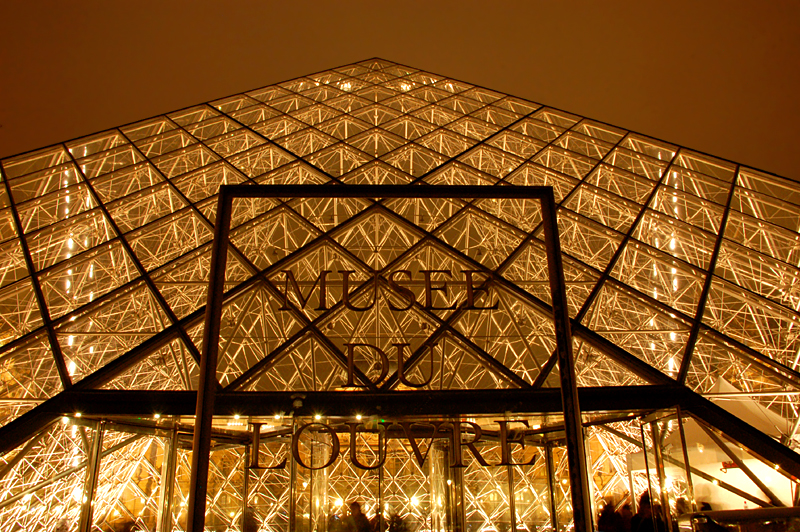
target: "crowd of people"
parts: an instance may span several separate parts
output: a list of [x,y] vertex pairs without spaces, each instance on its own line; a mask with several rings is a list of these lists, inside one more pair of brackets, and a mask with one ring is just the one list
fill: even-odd
[[597,524],[597,532],[667,532],[667,527],[662,517],[660,505],[651,503],[649,493],[644,493],[639,500],[637,512],[633,514],[629,504],[624,504],[619,511],[611,502],[607,502],[600,513]]
[[[611,502],[607,502],[600,513],[597,524],[597,532],[668,532],[668,528],[663,516],[661,505],[657,503],[651,503],[649,493],[645,492],[640,498],[637,511],[634,515],[631,510],[630,504],[625,504],[618,511]],[[681,515],[690,511],[689,503],[683,498],[679,498],[676,502],[676,513]],[[711,511],[711,506],[705,501],[700,507],[700,511]]]
[[[381,532],[380,515],[377,513],[370,519],[363,513],[360,502],[354,501],[349,504],[349,515],[341,515],[334,513],[330,515],[328,525],[328,532]],[[393,514],[387,517],[384,530],[388,532],[408,532],[407,525],[402,517]]]

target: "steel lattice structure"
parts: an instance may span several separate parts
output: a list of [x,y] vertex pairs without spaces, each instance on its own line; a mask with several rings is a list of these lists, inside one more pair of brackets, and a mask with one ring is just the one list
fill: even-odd
[[[790,180],[509,95],[375,58],[250,91],[0,161],[0,452],[0,530],[117,530],[129,521],[144,530],[184,530],[189,487],[190,447],[219,186],[224,185],[416,185],[549,186],[554,191],[593,499],[621,504],[648,489],[664,503],[665,519],[705,497],[730,505],[791,505],[798,500],[798,396],[800,384],[800,188]],[[487,198],[248,198],[233,203],[219,346],[217,403],[207,500],[209,530],[329,530],[328,512],[355,498],[410,517],[419,531],[499,532],[567,527],[572,520],[542,214],[537,201],[499,199]],[[301,468],[286,449],[291,433],[319,413],[332,422],[367,413],[376,403],[384,409],[371,415],[423,421],[467,416],[488,429],[481,450],[495,463],[500,459],[495,420],[510,413],[529,422],[514,460],[540,458],[528,466],[481,467],[472,457],[455,477],[430,441],[430,462],[420,467],[407,444],[390,438],[387,465],[372,474],[343,458],[324,472]],[[357,355],[358,389],[348,379],[348,344],[370,343],[388,353],[400,342],[416,355],[407,365],[407,386],[393,368],[384,381],[378,358]],[[403,306],[409,297],[424,300],[427,286],[417,280],[425,270],[449,271],[449,291],[430,296],[439,304]],[[286,469],[253,469],[252,424],[261,422],[260,467],[287,459]],[[473,288],[458,276],[476,271],[475,300],[488,309],[477,312],[464,308]],[[320,298],[319,272],[329,270],[328,305]],[[361,441],[363,457],[374,456],[376,432]],[[392,272],[406,283],[411,297],[389,282]],[[714,471],[703,456],[720,456]]]

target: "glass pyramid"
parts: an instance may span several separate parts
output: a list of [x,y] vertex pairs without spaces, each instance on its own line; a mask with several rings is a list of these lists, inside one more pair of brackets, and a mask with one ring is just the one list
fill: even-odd
[[[243,93],[0,161],[0,309],[0,530],[116,530],[135,522],[140,530],[184,530],[194,399],[197,382],[219,185],[228,184],[546,185],[555,195],[579,387],[617,397],[615,409],[587,399],[584,418],[593,505],[633,503],[645,490],[662,501],[663,520],[675,521],[684,504],[696,510],[704,498],[725,509],[797,503],[800,339],[800,187],[793,181],[496,91],[375,58]],[[232,218],[217,372],[221,395],[230,392],[352,392],[360,384],[381,392],[552,390],[559,387],[541,211],[536,201],[486,199],[248,199],[235,202]],[[208,530],[332,530],[332,510],[357,497],[413,520],[416,530],[484,531],[566,529],[572,520],[561,417],[530,403],[516,418],[530,422],[524,440],[543,457],[532,465],[486,468],[471,461],[452,479],[431,440],[431,465],[420,466],[404,442],[390,439],[389,461],[379,477],[343,458],[325,472],[326,493],[319,492],[319,472],[297,466],[268,471],[250,468],[252,423],[261,423],[260,460],[266,465],[287,456],[281,430],[297,428],[306,415],[234,416],[234,411],[216,417],[206,524]],[[412,353],[404,380],[366,351],[356,349],[357,383],[348,382],[347,346],[369,344],[390,353],[399,342]],[[492,308],[474,313],[461,308],[469,295],[461,271],[473,271],[479,305]],[[462,491],[451,516],[436,505],[452,484]],[[342,272],[349,272],[351,306],[343,305]],[[479,407],[472,421],[485,427],[505,412],[481,418]],[[422,280],[426,270],[436,272],[432,296]],[[486,457],[503,452],[494,439],[484,444]],[[331,271],[325,299],[320,295],[321,271]],[[531,453],[515,447],[516,462]]]

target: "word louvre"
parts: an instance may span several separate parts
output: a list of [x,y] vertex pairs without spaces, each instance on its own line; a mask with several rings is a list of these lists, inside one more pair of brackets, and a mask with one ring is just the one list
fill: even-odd
[[[530,425],[526,419],[514,420],[495,420],[499,427],[494,439],[498,440],[501,450],[499,463],[490,464],[484,457],[477,444],[483,440],[484,429],[476,422],[465,420],[438,421],[382,420],[372,423],[369,429],[363,422],[346,422],[338,425],[316,422],[299,425],[291,435],[291,452],[296,463],[307,469],[318,470],[328,468],[343,454],[338,433],[346,431],[349,435],[349,457],[352,464],[359,469],[370,470],[381,468],[386,459],[388,440],[401,439],[407,441],[419,466],[423,467],[434,442],[444,440],[447,444],[450,456],[450,467],[464,468],[463,447],[470,452],[478,464],[484,467],[524,465],[533,465],[536,460],[536,454],[523,463],[512,462],[512,443],[525,448],[524,432],[510,427],[513,423],[521,424],[526,428]],[[305,432],[327,434],[331,454],[320,464],[307,464],[301,451],[301,441]],[[377,435],[377,463],[363,464],[358,457],[359,434]],[[282,469],[286,467],[287,458],[274,465],[260,466],[259,440],[254,431],[250,469]],[[423,440],[427,444],[423,450],[420,444]],[[256,425],[254,430],[259,430],[261,425]]]

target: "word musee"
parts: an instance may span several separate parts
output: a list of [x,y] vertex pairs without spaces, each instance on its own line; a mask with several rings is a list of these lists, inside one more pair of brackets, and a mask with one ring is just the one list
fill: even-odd
[[[456,303],[441,303],[441,299],[448,300],[448,279],[454,278],[450,270],[420,270],[421,284],[419,276],[415,279],[410,270],[396,270],[389,273],[385,278],[376,274],[364,284],[372,284],[373,292],[370,302],[359,305],[353,304],[351,288],[351,275],[357,272],[353,270],[337,270],[341,277],[341,303],[348,309],[359,312],[368,311],[374,307],[378,298],[378,286],[381,281],[403,302],[399,305],[390,299],[386,301],[392,311],[407,311],[417,302],[417,296],[410,287],[412,282],[423,288],[421,306],[422,310],[452,310],[456,308]],[[282,311],[293,310],[289,305],[290,294],[293,293],[301,309],[305,309],[311,299],[314,292],[318,291],[317,298],[318,304],[315,310],[324,311],[329,309],[329,288],[332,283],[329,277],[333,270],[322,270],[312,284],[304,294],[292,270],[282,270],[285,276]],[[486,294],[488,280],[485,273],[479,270],[461,270],[466,297],[461,309],[466,310],[496,310],[500,304],[496,301],[488,305],[475,304],[481,294]],[[389,357],[379,346],[363,342],[344,344],[347,350],[348,376],[347,386],[355,386],[355,362],[356,350],[365,356],[369,353],[380,361],[381,371],[379,377],[372,384],[380,384],[386,377],[390,366]],[[394,343],[397,360],[397,377],[402,384],[414,388],[421,388],[428,384],[433,376],[432,367],[434,346],[430,347],[431,374],[426,381],[415,383],[408,380],[405,373],[404,349],[409,347],[409,343]],[[478,275],[484,275],[483,280],[479,279]]]

